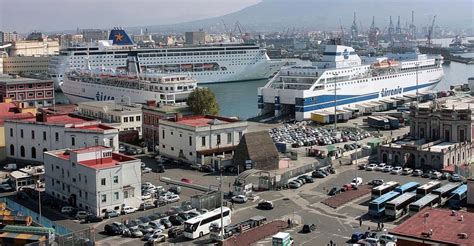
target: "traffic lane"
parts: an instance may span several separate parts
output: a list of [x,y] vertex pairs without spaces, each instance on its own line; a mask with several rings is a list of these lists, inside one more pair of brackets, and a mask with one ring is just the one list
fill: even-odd
[[232,224],[235,224],[239,222],[245,221],[254,216],[259,215],[266,217],[268,221],[279,219],[287,220],[289,216],[290,216],[299,209],[297,205],[292,201],[288,199],[281,199],[273,201],[274,209],[270,210],[265,210],[257,209],[257,203],[250,204],[243,209],[238,209],[234,208],[234,212],[232,214]]

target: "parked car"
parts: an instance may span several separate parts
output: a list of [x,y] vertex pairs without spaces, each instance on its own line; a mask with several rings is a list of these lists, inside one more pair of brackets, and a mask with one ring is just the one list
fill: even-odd
[[65,214],[69,214],[75,210],[73,207],[69,206],[63,206],[61,209],[61,213]]
[[238,196],[234,196],[230,199],[233,199],[231,200],[237,203],[243,203],[247,202],[248,198],[246,196],[242,195],[236,195]]
[[163,231],[165,228],[165,226],[160,223],[159,219],[157,220],[155,220],[148,223],[148,225],[154,229],[155,230],[159,229]]
[[365,170],[367,166],[367,164],[359,164],[358,167],[359,170]]
[[306,182],[307,183],[313,183],[314,181],[312,177],[308,175],[303,175],[298,178],[300,178],[304,179]]
[[78,220],[82,220],[86,218],[88,215],[89,214],[85,211],[77,211],[74,216],[74,218]]
[[413,173],[413,169],[409,168],[404,168],[402,171],[402,175],[409,175]]
[[2,183],[1,185],[0,183],[0,188],[1,190],[6,192],[11,191],[13,191],[13,188],[10,184],[6,183]]
[[181,193],[181,187],[179,186],[173,186],[169,188],[168,191],[178,195]]
[[142,173],[145,173],[143,174],[148,173],[149,173],[153,170],[151,168],[147,167],[146,167],[142,169]]
[[180,217],[177,215],[172,215],[170,216],[169,217],[169,221],[173,224],[171,225],[179,226],[183,224],[184,222],[184,220]]
[[302,228],[302,232],[305,233],[309,233],[315,230],[316,230],[316,226],[314,224],[308,225],[310,224],[305,224]]
[[107,209],[104,216],[106,218],[118,217],[121,214],[117,211],[112,209]]
[[313,177],[318,178],[323,178],[327,176],[322,172],[319,170],[315,171],[313,171],[312,174]]
[[380,165],[379,163],[375,169],[377,171],[383,171],[386,165],[386,163],[380,163]]
[[171,195],[169,195],[165,196],[165,200],[167,203],[171,203],[179,201],[180,199],[179,195],[173,194]]
[[143,234],[144,235],[148,233],[152,232],[155,230],[152,227],[147,224],[140,224],[138,227],[138,228]]
[[153,184],[149,182],[144,182],[146,183],[142,183],[142,187],[140,188],[145,189],[150,189],[155,188],[155,184],[154,186]]
[[118,235],[122,234],[122,228],[121,228],[115,224],[107,224],[106,226],[105,224],[104,230],[107,235]]
[[136,209],[130,206],[125,206],[124,208],[123,206],[122,213],[123,214],[128,214],[136,212]]
[[274,206],[273,202],[269,201],[260,201],[262,202],[258,203],[257,208],[259,209],[266,210],[270,210],[274,208]]
[[139,207],[139,210],[143,210],[142,211],[156,207],[155,206],[155,205],[151,203],[141,203]]
[[356,232],[352,234],[351,238],[351,242],[355,243],[359,241],[360,240],[365,238],[365,234],[361,232]]
[[421,177],[426,178],[430,178],[432,173],[431,171],[426,171],[428,172],[423,172],[421,175]]
[[441,179],[442,175],[440,172],[434,171],[436,172],[432,172],[430,176],[431,179]]
[[423,175],[423,171],[419,169],[415,169],[412,174],[414,176],[422,176]]
[[168,218],[162,218],[161,220],[160,218],[160,223],[165,226],[166,229],[171,228],[173,226],[171,222]]
[[393,166],[389,165],[386,165],[383,170],[383,172],[387,172],[387,173],[392,171],[393,170]]
[[461,176],[458,174],[454,174],[450,177],[450,181],[453,182],[458,182],[462,181]]
[[184,220],[186,221],[187,220],[191,218],[191,217],[188,213],[182,212],[177,214],[179,215],[177,216],[179,216]]
[[119,145],[119,152],[122,153],[126,152],[126,149],[124,145]]
[[96,216],[94,215],[90,214],[86,216],[84,220],[87,223],[91,223],[100,222],[104,219],[101,217]]
[[370,165],[366,166],[365,170],[368,171],[372,171],[376,170],[377,166],[377,164],[368,164]]
[[341,192],[342,191],[341,187],[333,187],[328,193],[329,196],[332,196],[337,194]]
[[174,227],[176,228],[172,228],[168,230],[168,237],[170,238],[174,238],[180,236],[182,233],[183,235],[183,229],[178,227]]
[[379,186],[383,184],[384,184],[384,180],[382,179],[373,179],[375,180],[371,180],[368,184],[373,186],[374,187]]
[[124,230],[123,235],[127,237],[137,238],[141,238],[143,235],[143,234],[138,227],[133,227],[135,228],[129,228]]
[[152,194],[148,192],[144,192],[146,193],[142,193],[141,199],[144,200],[148,200],[152,198]]
[[200,169],[202,172],[207,172],[212,173],[210,172],[215,172],[215,169],[210,165],[202,165]]
[[381,241],[379,242],[386,243],[391,242],[396,243],[397,241],[397,237],[393,235],[385,234],[381,234],[383,235],[380,235],[378,239]]
[[162,242],[166,242],[167,236],[165,234],[161,233],[157,234],[153,234],[153,236],[148,239],[148,243],[155,243]]
[[160,173],[164,173],[165,172],[165,168],[163,164],[158,164],[157,168],[157,172]]
[[298,182],[299,182],[303,185],[307,183],[306,182],[305,178],[299,177],[296,179],[294,180]]
[[191,217],[189,218],[193,218],[196,217],[200,215],[200,213],[194,211],[190,211],[189,213],[188,211],[188,215]]
[[351,181],[351,185],[355,187],[357,187],[363,183],[363,179],[361,177],[357,177],[355,178]]
[[164,231],[159,229],[158,230],[154,230],[150,232],[145,234],[142,239],[142,240],[147,241],[154,235],[156,234],[160,234]]
[[445,173],[442,173],[441,179],[446,180],[448,180],[451,176],[451,174],[447,172],[443,172]]
[[341,191],[343,192],[351,190],[353,190],[353,188],[354,188],[352,184],[345,184],[341,187]]
[[294,181],[290,181],[289,183],[288,181],[288,187],[292,189],[296,189],[301,187],[301,184],[298,182]]
[[397,175],[402,173],[402,167],[398,166],[396,167],[394,167],[391,172],[391,174]]

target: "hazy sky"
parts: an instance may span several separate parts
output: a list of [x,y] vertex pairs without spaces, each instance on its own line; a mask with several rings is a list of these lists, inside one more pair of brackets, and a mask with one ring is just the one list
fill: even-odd
[[24,33],[35,30],[42,31],[70,30],[78,28],[108,28],[118,26],[130,27],[148,25],[170,24],[205,18],[218,16],[237,11],[243,8],[257,3],[262,0],[0,0],[0,30],[9,31],[16,31]]

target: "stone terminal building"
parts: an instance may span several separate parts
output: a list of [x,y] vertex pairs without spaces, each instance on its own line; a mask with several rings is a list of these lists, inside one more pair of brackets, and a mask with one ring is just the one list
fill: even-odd
[[378,155],[379,161],[392,165],[421,169],[431,169],[460,172],[461,169],[467,167],[471,162],[472,155],[473,119],[474,97],[456,97],[458,98],[443,100],[435,100],[430,102],[418,104],[415,103],[410,106],[410,131],[409,136],[403,139],[397,139],[392,142],[381,146],[378,151]]

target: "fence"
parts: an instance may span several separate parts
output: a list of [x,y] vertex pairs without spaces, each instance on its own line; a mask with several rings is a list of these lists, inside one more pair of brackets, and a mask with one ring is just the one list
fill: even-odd
[[56,234],[63,235],[71,233],[71,231],[65,227],[60,225],[55,222],[54,222],[43,216],[41,218],[41,224],[39,220],[40,217],[38,213],[27,208],[6,197],[1,197],[0,201],[5,203],[8,209],[14,212],[16,212],[16,214],[20,214],[24,216],[30,216],[32,217],[34,222],[48,228],[54,228],[56,232]]
[[291,178],[313,171],[318,168],[320,168],[328,165],[328,162],[323,160],[323,161],[313,163],[304,165],[291,170],[289,170],[281,174],[279,180],[277,178],[274,183],[274,187],[275,189],[279,188],[283,188],[288,182]]

